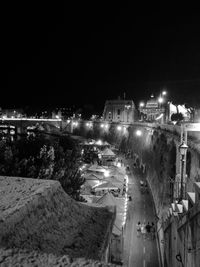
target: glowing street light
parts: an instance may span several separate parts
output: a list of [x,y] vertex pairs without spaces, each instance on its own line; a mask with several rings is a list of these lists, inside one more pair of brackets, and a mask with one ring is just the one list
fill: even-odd
[[164,96],[168,93],[165,91],[163,91],[162,94]]
[[144,107],[144,102],[141,102],[139,105],[139,107],[142,107],[140,108]]
[[141,130],[137,130],[136,133],[137,136],[141,136],[142,135],[142,131]]
[[160,98],[159,96],[158,101],[160,104],[163,103],[164,100],[161,96]]
[[107,170],[104,171],[104,176],[107,177],[109,176],[109,171]]
[[119,124],[119,126],[117,126],[117,130],[120,131],[122,130],[122,128]]
[[123,133],[125,134],[127,130],[126,126],[124,126],[123,129]]
[[98,140],[96,143],[96,144],[101,146],[103,144],[101,140]]
[[92,123],[91,122],[87,122],[86,125],[88,128],[92,127]]
[[78,126],[78,122],[76,121],[74,121],[73,124],[73,126]]
[[185,143],[184,140],[181,145],[180,143],[179,150],[181,157],[181,186],[180,190],[179,203],[180,203],[185,196],[185,185],[183,179],[184,181],[185,173],[184,168],[184,164],[186,164],[185,162],[185,158],[187,151],[188,147]]

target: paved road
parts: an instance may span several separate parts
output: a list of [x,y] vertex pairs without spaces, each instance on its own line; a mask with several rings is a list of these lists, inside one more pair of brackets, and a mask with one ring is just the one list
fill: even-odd
[[[152,240],[149,238],[144,238],[143,236],[137,237],[136,225],[138,221],[143,222],[143,221],[152,223],[153,221],[156,226],[155,219],[153,209],[153,205],[152,200],[150,194],[146,193],[142,194],[140,191],[140,180],[145,181],[143,176],[140,171],[132,168],[129,177],[129,185],[128,194],[132,196],[132,201],[129,201],[127,221],[124,231],[124,245],[123,262],[123,266],[130,267],[159,267],[158,253],[157,249],[156,240]],[[130,166],[131,166],[129,159],[124,162]]]

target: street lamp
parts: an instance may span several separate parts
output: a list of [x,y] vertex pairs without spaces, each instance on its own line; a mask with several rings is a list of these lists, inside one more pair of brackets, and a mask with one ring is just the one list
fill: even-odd
[[180,203],[184,196],[183,187],[184,170],[184,166],[185,158],[187,151],[188,146],[186,145],[184,141],[183,141],[181,145],[179,146],[179,150],[181,157],[181,187],[180,192],[179,203]]
[[137,130],[136,133],[137,136],[141,136],[142,135],[142,131],[141,130]]
[[159,103],[162,104],[164,100],[162,97],[159,97],[158,100]]
[[122,128],[119,124],[119,126],[117,126],[117,130],[120,131],[122,130]]
[[141,102],[139,105],[140,108],[144,107],[144,102]]

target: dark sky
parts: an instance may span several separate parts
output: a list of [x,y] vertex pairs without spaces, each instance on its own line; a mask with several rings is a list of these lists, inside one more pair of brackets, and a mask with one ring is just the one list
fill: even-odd
[[176,103],[186,103],[197,106],[200,102],[200,22],[198,16],[190,15],[186,16],[174,15],[163,9],[156,11],[147,8],[146,13],[138,7],[105,6],[101,4],[94,6],[85,4],[81,6],[77,2],[72,6],[54,4],[47,6],[43,4],[38,5],[33,2],[25,5],[18,2],[14,5],[1,6],[2,15],[1,20],[1,71],[0,88],[1,92],[0,107],[10,107],[14,105],[18,107],[31,106],[40,107],[63,106],[91,104],[96,110],[101,110],[106,99],[116,98],[126,92],[126,98],[131,98],[137,105],[140,100],[147,100],[151,93],[157,93],[164,88],[169,92],[169,99]]

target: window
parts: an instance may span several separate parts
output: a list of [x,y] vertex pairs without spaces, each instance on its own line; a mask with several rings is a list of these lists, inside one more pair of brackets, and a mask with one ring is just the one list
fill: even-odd
[[119,117],[120,113],[120,109],[117,110],[117,114]]

